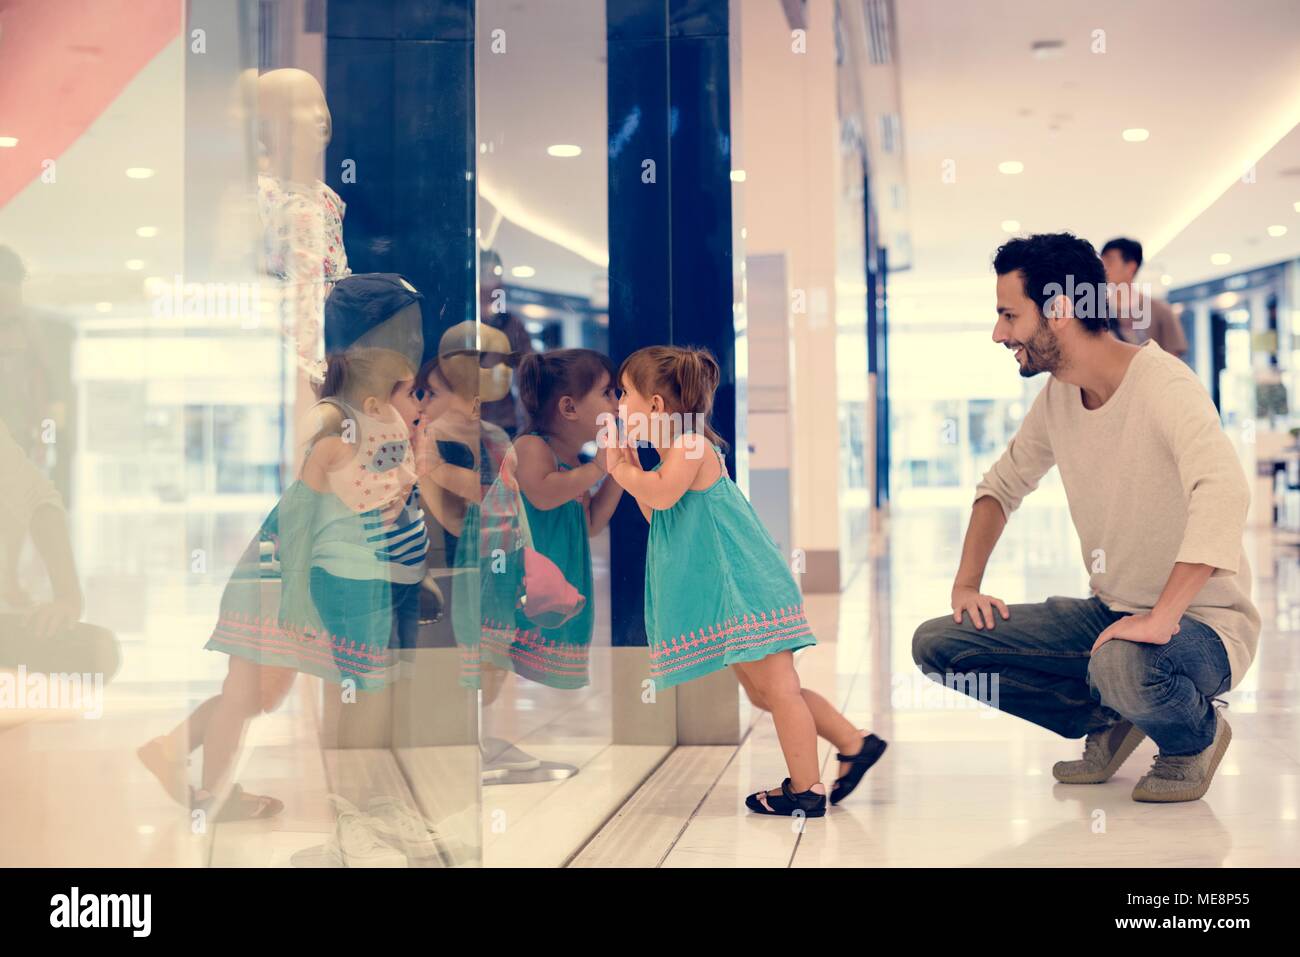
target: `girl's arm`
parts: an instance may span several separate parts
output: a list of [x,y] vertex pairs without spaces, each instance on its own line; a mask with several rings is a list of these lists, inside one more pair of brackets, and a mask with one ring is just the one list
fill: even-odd
[[553,509],[577,499],[603,476],[604,472],[594,460],[575,469],[561,470],[556,467],[552,453],[543,439],[529,435],[516,440],[514,448],[517,458],[516,480],[532,506],[544,511]]
[[[618,470],[618,466],[625,463],[627,468],[643,472],[639,457],[635,448],[627,446],[613,445],[607,451],[607,463],[610,479],[617,483],[613,473]],[[651,521],[651,509],[633,496],[643,516],[647,522]],[[624,487],[619,483],[620,488]]]
[[421,487],[427,485],[436,486],[467,502],[478,502],[481,498],[480,476],[477,469],[455,465],[446,461],[439,451],[435,434],[430,430],[424,430],[417,438],[415,444],[416,469]]
[[697,478],[705,460],[701,451],[703,439],[695,435],[683,436],[680,442],[664,452],[662,464],[657,471],[649,472],[642,470],[631,460],[636,453],[629,448],[610,472],[616,481],[635,497],[645,513],[647,508],[651,510],[666,510],[676,504]]
[[602,484],[590,502],[588,523],[589,535],[593,537],[597,535],[606,527],[622,496],[624,490],[611,475],[607,475]]
[[419,491],[421,504],[427,514],[432,515],[439,525],[454,536],[459,537],[463,528],[466,511],[466,501],[443,487],[433,484],[426,487],[424,483],[418,483],[417,487]]
[[301,478],[304,483],[315,492],[322,494],[330,492],[328,481],[329,474],[344,466],[353,457],[355,450],[353,445],[344,441],[340,435],[328,435],[317,440],[303,466]]

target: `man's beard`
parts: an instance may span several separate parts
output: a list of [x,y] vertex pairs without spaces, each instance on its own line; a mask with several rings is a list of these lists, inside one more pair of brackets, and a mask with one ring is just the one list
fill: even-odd
[[1030,378],[1044,372],[1053,373],[1059,370],[1062,364],[1061,352],[1058,340],[1046,323],[1042,322],[1031,338],[1021,344],[1025,352],[1024,361],[1019,370],[1022,377]]

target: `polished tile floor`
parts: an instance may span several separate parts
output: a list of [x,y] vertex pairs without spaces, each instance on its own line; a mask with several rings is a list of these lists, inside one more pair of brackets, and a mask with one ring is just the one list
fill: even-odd
[[[1082,742],[1070,741],[915,678],[909,640],[917,623],[944,612],[967,513],[964,508],[896,512],[886,536],[877,536],[875,554],[839,597],[813,597],[809,606],[822,643],[800,655],[803,683],[833,696],[854,722],[889,739],[891,748],[849,801],[799,828],[788,820],[750,816],[741,805],[745,794],[779,782],[786,774],[770,717],[756,711],[741,747],[713,764],[701,761],[695,783],[702,794],[657,862],[665,867],[986,866],[1207,866],[1300,865],[1300,650],[1300,563],[1297,550],[1264,532],[1248,536],[1257,601],[1265,623],[1259,653],[1248,677],[1227,698],[1235,738],[1205,799],[1167,807],[1134,803],[1129,792],[1155,754],[1147,741],[1107,785],[1072,787],[1055,783],[1049,771],[1054,760],[1079,756]],[[1008,528],[986,575],[985,590],[1009,601],[1036,601],[1053,594],[1086,595],[1086,580],[1068,516],[1057,504],[1036,509],[1027,505]],[[662,831],[667,798],[630,804],[621,816],[622,840],[634,847],[636,826]],[[823,744],[824,779],[834,779],[831,749]]]
[[[580,773],[563,781],[478,787],[478,748],[456,744],[336,753],[321,748],[320,688],[302,681],[284,707],[254,724],[238,777],[250,791],[282,796],[287,810],[276,820],[223,825],[200,835],[185,809],[170,801],[134,757],[135,746],[166,729],[220,685],[216,670],[179,683],[158,677],[168,661],[206,661],[197,651],[201,621],[124,650],[123,674],[107,689],[103,720],[79,722],[57,714],[3,716],[0,729],[0,866],[291,866],[328,840],[335,826],[327,795],[341,791],[394,796],[436,823],[454,853],[438,866],[749,866],[1300,865],[1300,551],[1263,531],[1247,539],[1264,630],[1255,666],[1229,698],[1234,739],[1210,792],[1199,802],[1170,806],[1135,804],[1128,793],[1153,756],[1148,742],[1106,786],[1070,787],[1053,783],[1050,765],[1082,747],[922,680],[911,661],[910,638],[918,622],[944,612],[967,510],[929,507],[897,510],[887,530],[871,536],[872,552],[839,596],[810,596],[808,604],[821,643],[798,658],[804,682],[836,700],[855,723],[887,737],[892,747],[849,802],[798,830],[785,819],[756,818],[742,809],[743,796],[786,776],[772,723],[742,702],[741,746],[686,748],[615,743],[607,622],[599,627],[589,689],[562,694],[521,682],[481,711],[484,730],[550,762],[572,764]],[[985,589],[1011,602],[1087,591],[1078,549],[1064,506],[1050,502],[1018,512],[991,562]],[[830,747],[823,746],[824,778],[835,775]]]

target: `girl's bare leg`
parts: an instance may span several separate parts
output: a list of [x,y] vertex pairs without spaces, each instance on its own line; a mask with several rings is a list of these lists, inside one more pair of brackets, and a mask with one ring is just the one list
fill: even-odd
[[216,704],[207,719],[200,793],[215,794],[228,783],[226,779],[239,752],[247,722],[256,715],[272,710],[279,705],[291,686],[296,673],[290,669],[263,666],[232,655],[228,675]]
[[[820,694],[809,689],[801,689],[801,694],[813,718],[818,736],[832,743],[839,752],[848,755],[857,754],[862,748],[864,732],[856,728]],[[754,706],[766,711],[770,711],[765,698],[742,665],[737,665],[737,676]],[[846,774],[850,766],[840,761],[839,766],[839,776]]]
[[[821,783],[817,761],[817,726],[811,711],[801,692],[797,674],[794,668],[792,651],[770,655],[758,661],[735,665],[755,687],[772,717],[789,771],[793,790],[797,793],[820,787],[819,793],[826,793]],[[780,794],[777,788],[771,794]]]
[[197,706],[191,714],[168,734],[159,739],[169,760],[179,761],[202,745],[210,718],[215,711],[221,696],[220,693],[207,699]]
[[[819,735],[835,746],[840,753],[849,756],[858,754],[862,749],[865,732],[856,728],[828,701],[816,692],[804,688],[801,693],[813,716]],[[840,762],[838,776],[842,776],[849,772],[851,766],[844,762]]]

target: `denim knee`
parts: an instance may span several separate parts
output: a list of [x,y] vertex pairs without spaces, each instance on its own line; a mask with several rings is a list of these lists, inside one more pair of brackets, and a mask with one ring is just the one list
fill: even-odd
[[914,662],[925,673],[943,673],[947,668],[947,664],[951,657],[954,639],[960,640],[962,636],[958,625],[954,622],[951,616],[942,616],[925,622],[916,628],[912,643],[912,654]]
[[1114,639],[1105,643],[1091,656],[1088,667],[1088,683],[1103,704],[1127,717],[1148,713],[1153,703],[1153,693],[1156,689],[1149,663],[1150,646],[1125,640]]

